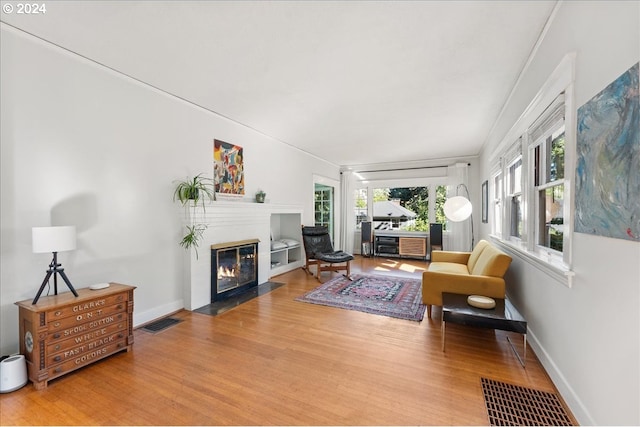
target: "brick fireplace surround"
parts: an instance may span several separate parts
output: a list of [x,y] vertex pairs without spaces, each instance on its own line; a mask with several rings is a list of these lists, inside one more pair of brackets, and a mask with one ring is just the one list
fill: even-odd
[[180,207],[184,225],[190,224],[192,219],[197,223],[207,224],[207,228],[204,232],[198,258],[193,250],[184,252],[185,271],[183,294],[185,309],[193,310],[211,303],[211,257],[209,253],[211,246],[231,242],[255,239],[259,240],[257,252],[258,260],[257,272],[258,276],[258,285],[267,282],[270,277],[270,258],[271,216],[279,214],[296,214],[300,215],[302,225],[302,207],[298,205],[289,205],[265,203],[258,203],[246,201],[232,201],[220,200],[211,202],[204,207],[191,208],[187,211]]

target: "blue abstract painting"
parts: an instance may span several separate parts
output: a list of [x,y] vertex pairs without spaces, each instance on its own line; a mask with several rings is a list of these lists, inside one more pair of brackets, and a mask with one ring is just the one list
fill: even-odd
[[577,110],[577,152],[575,209],[576,207],[575,231],[590,234],[635,241],[640,241],[640,104],[639,63],[637,63]]

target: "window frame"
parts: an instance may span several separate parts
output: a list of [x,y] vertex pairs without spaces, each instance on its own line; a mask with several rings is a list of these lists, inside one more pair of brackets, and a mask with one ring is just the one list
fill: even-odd
[[[576,111],[574,99],[574,85],[575,53],[566,55],[532,101],[493,152],[490,161],[494,172],[491,177],[502,179],[502,188],[501,211],[503,224],[492,224],[492,239],[499,245],[546,272],[564,285],[571,287],[574,274],[572,270],[572,247],[574,204],[572,195],[575,172],[576,130]],[[537,227],[539,227],[539,211],[538,192],[542,186],[535,186],[534,163],[534,150],[541,142],[540,130],[547,136],[561,128],[564,125],[565,138],[564,155],[564,177],[552,183],[544,183],[545,188],[551,188],[559,183],[564,184],[563,205],[563,248],[562,252],[537,244]],[[509,167],[517,161],[518,152],[522,154],[522,194],[524,231],[520,239],[511,236],[511,216],[507,185],[509,177]],[[563,112],[561,126],[556,126],[554,113]],[[495,212],[490,221],[496,221]],[[491,183],[494,188],[496,184],[495,179]]]
[[492,196],[491,202],[492,208],[489,216],[489,220],[491,227],[491,233],[498,238],[502,239],[504,223],[503,216],[503,178],[501,166],[497,166],[491,175],[491,180],[489,186],[489,190]]
[[[354,204],[353,208],[354,212],[355,222],[355,230],[357,231],[361,230],[361,226],[362,222],[370,220],[369,214],[368,189],[367,187],[358,187],[353,190],[354,194],[353,202]],[[357,204],[359,200],[364,200],[364,217],[357,212],[363,208],[358,208]]]
[[[506,167],[503,176],[506,181],[502,186],[505,190],[505,203],[503,215],[504,220],[508,226],[506,235],[510,240],[520,244],[526,240],[525,187],[523,177],[526,171],[522,154],[519,153],[506,163]],[[517,197],[520,202],[518,223],[514,224],[514,216],[517,216],[517,212],[514,212],[514,201]],[[519,235],[514,233],[514,229],[519,229]],[[519,172],[517,165],[519,164]]]
[[[549,158],[547,151],[548,147],[548,143],[554,140],[553,136],[557,134],[561,129],[566,141],[566,124],[563,116],[562,120],[555,123],[550,127],[539,137],[529,145],[530,163],[529,177],[531,183],[530,194],[532,202],[531,225],[531,245],[530,249],[542,256],[552,258],[556,258],[556,262],[562,262],[565,245],[565,234],[567,234],[565,228],[564,219],[570,215],[570,211],[567,206],[568,202],[564,194],[562,211],[563,217],[563,251],[559,251],[555,249],[540,244],[540,232],[542,225],[540,222],[541,210],[539,193],[548,189],[563,185],[563,194],[567,184],[566,161],[563,177],[549,182],[546,177],[548,166],[547,162]],[[538,183],[535,176],[536,168],[536,157],[535,152],[536,148],[540,148],[541,156],[544,160],[539,162],[541,172]],[[566,142],[564,155],[566,159]]]

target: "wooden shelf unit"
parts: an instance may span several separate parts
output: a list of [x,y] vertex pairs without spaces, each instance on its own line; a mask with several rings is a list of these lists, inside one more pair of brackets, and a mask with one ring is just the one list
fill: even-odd
[[376,256],[403,257],[427,259],[428,237],[426,233],[422,234],[392,231],[384,231],[382,232],[376,232],[374,238],[374,248]]
[[78,298],[68,291],[57,295],[41,297],[34,306],[31,299],[14,303],[19,307],[20,352],[26,357],[29,378],[37,389],[46,388],[49,381],[123,350],[130,351],[134,341],[132,320],[134,303],[133,294],[135,287],[111,282],[110,287],[98,290],[77,289]]

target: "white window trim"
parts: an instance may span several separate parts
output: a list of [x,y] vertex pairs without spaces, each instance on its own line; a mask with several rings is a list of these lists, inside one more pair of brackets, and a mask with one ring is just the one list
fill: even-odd
[[[536,140],[531,140],[527,147],[528,163],[529,167],[527,177],[529,181],[528,189],[528,193],[531,199],[529,206],[529,216],[532,220],[528,224],[529,234],[531,238],[528,243],[527,249],[536,253],[543,258],[554,259],[558,262],[567,264],[564,258],[564,248],[570,246],[569,236],[564,235],[569,233],[563,233],[563,252],[558,251],[538,244],[537,221],[539,207],[538,190],[555,186],[561,183],[565,188],[569,182],[566,176],[560,180],[546,183],[536,186],[533,182],[532,172],[534,168],[535,159],[533,153],[536,147],[541,146],[544,152],[546,139],[539,136]],[[565,160],[566,158],[566,124],[563,120],[562,124],[559,122],[552,127],[548,127],[544,135],[548,135],[557,131],[564,126],[565,130]],[[570,210],[568,206],[568,201],[565,197],[563,205],[563,219],[570,215]],[[565,175],[567,168],[565,162]]]
[[[576,126],[576,108],[574,99],[575,61],[576,53],[568,53],[562,60],[541,88],[532,101],[506,135],[490,157],[491,164],[501,168],[503,180],[502,236],[491,235],[492,241],[514,253],[525,261],[543,271],[567,287],[572,288],[574,273],[572,269],[572,247],[574,220],[573,183],[575,180]],[[562,258],[547,251],[535,251],[536,243],[531,232],[535,226],[529,219],[532,207],[530,206],[531,197],[529,148],[527,131],[562,92],[564,92],[565,116],[565,185],[564,189],[566,230],[563,236],[563,249]],[[523,219],[525,226],[522,242],[511,240],[506,197],[507,192],[506,183],[508,168],[515,159],[514,152],[518,149],[522,149],[523,164],[527,169],[523,174]]]
[[489,213],[489,220],[491,224],[491,228],[492,234],[500,238],[502,237],[504,220],[501,212],[501,220],[498,225],[496,216],[495,218],[496,204],[502,212],[504,203],[502,187],[503,183],[501,183],[500,192],[496,198],[496,192],[495,183],[498,176],[502,182],[503,179],[502,174],[502,160],[500,159],[498,166],[493,168],[490,176],[491,178],[489,189],[491,205],[491,209]]
[[[525,159],[520,150],[522,142],[520,138],[513,146],[518,148],[513,153],[507,160],[503,174],[503,180],[508,180],[508,182],[503,181],[503,236],[510,241],[522,245],[527,239],[527,233],[526,224],[527,224],[526,181],[523,172],[526,172],[525,165]],[[512,209],[512,199],[516,196],[520,196],[521,204],[520,208],[522,217],[523,229],[520,237],[512,236],[511,231],[512,226],[511,219],[513,214]],[[517,162],[521,162],[520,181],[520,191],[513,191],[511,187],[511,169]]]

